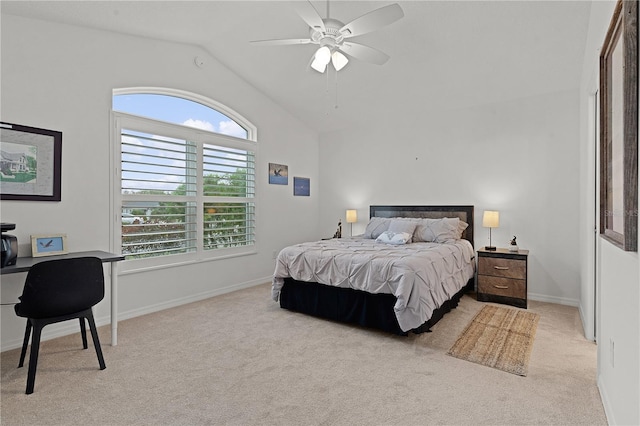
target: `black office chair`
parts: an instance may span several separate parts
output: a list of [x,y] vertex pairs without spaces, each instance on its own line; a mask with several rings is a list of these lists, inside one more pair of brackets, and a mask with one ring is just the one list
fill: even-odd
[[33,328],[26,393],[33,394],[41,334],[42,330],[46,325],[77,318],[79,319],[84,350],[88,348],[86,333],[85,318],[88,322],[101,370],[106,368],[100,345],[92,311],[92,307],[104,298],[104,277],[101,259],[94,257],[84,257],[80,258],[66,259],[44,261],[33,266],[28,272],[22,296],[19,298],[21,302],[15,305],[15,311],[18,316],[27,318],[26,329],[18,368],[23,366],[30,335]]

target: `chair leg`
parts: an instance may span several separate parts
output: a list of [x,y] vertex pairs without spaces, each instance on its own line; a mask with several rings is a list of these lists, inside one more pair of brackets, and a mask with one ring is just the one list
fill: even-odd
[[19,362],[18,367],[19,368],[23,367],[24,361],[26,354],[28,344],[32,328],[32,327],[31,323],[29,319],[27,319],[26,327],[21,354]]
[[94,319],[93,315],[90,309],[87,315],[87,321],[88,321],[94,345],[99,362],[100,370],[106,369],[106,365],[103,356]]
[[86,331],[85,318],[83,317],[79,317],[81,335],[84,349],[88,349],[88,344],[87,340]]
[[38,359],[39,350],[41,334],[42,329],[43,325],[39,324],[36,320],[36,322],[33,326],[33,332],[29,364],[28,376],[27,381],[26,394],[32,394],[34,390],[35,378]]

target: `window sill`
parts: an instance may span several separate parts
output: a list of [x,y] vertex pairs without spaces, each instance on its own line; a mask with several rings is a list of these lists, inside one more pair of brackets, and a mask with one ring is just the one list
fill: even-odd
[[196,255],[184,255],[174,258],[161,257],[155,258],[126,260],[120,263],[121,264],[118,275],[121,276],[147,272],[170,268],[181,267],[196,264],[224,260],[239,257],[257,255],[257,250],[253,247],[252,249],[239,252],[227,253],[220,253],[219,255],[208,257],[196,257]]

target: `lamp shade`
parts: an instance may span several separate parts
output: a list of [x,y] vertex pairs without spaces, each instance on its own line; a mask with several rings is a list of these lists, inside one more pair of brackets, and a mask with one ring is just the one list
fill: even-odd
[[340,71],[343,67],[347,65],[348,61],[348,58],[344,55],[338,51],[334,51],[331,56],[333,65],[336,70],[336,71]]
[[483,215],[483,219],[482,226],[484,227],[491,228],[495,228],[499,227],[499,212],[497,211],[484,211]]
[[321,61],[315,58],[311,64],[311,67],[315,70],[323,74],[326,69],[327,64],[326,64]]
[[346,210],[346,222],[349,223],[353,223],[357,222],[357,210]]
[[331,53],[330,49],[326,46],[322,46],[315,52],[314,59],[311,64],[311,67],[315,70],[322,73],[325,71],[327,65],[331,59]]

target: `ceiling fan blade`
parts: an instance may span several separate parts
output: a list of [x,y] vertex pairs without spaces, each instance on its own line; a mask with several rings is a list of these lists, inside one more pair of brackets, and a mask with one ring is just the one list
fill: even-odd
[[371,32],[390,24],[402,18],[404,14],[401,7],[396,3],[372,11],[357,18],[344,26],[339,30],[342,35],[347,38],[356,36]]
[[387,62],[390,57],[383,52],[373,48],[357,43],[345,41],[339,49],[342,52],[354,58],[366,62],[381,65]]
[[269,45],[273,46],[290,45],[294,45],[307,44],[311,43],[311,39],[275,39],[271,40],[264,40],[250,41],[251,44],[258,45]]
[[323,21],[320,15],[310,1],[306,0],[307,1],[299,2],[297,4],[296,9],[300,17],[306,22],[309,27],[319,29],[317,30],[325,31],[325,26]]

